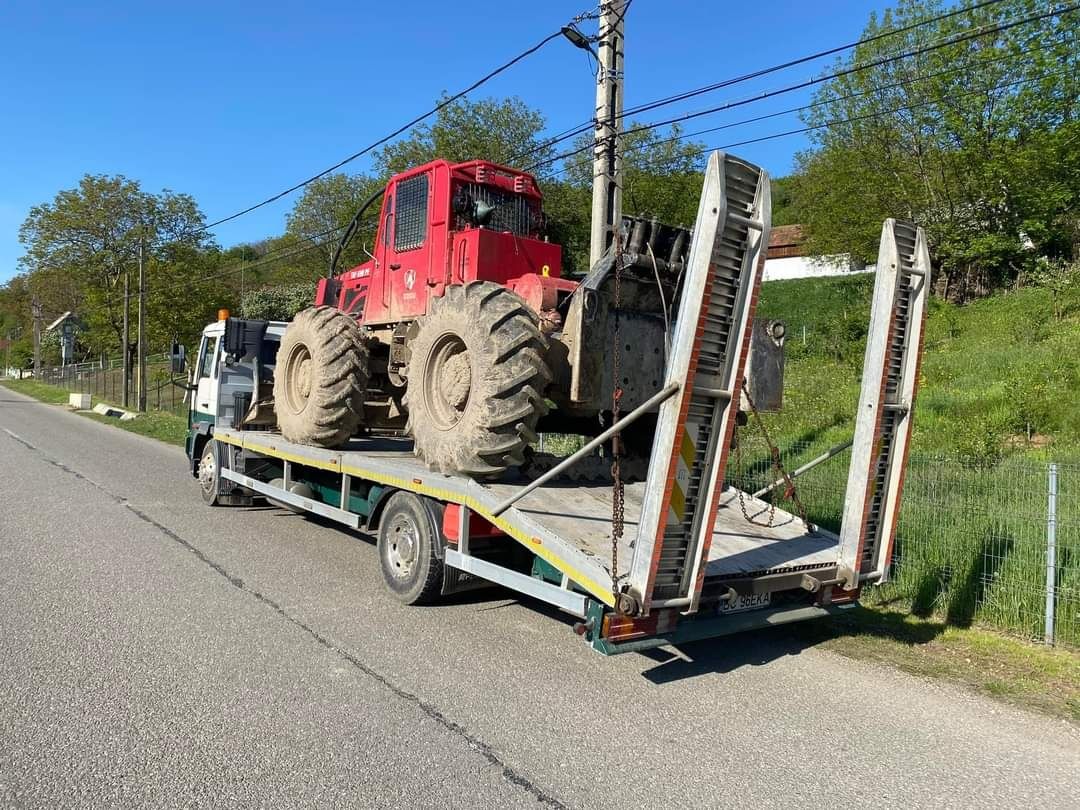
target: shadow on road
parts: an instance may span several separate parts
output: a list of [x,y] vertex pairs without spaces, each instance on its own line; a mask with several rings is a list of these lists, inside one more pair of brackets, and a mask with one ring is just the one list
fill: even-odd
[[642,676],[654,683],[663,684],[708,674],[730,672],[745,666],[760,666],[785,657],[799,655],[805,650],[831,642],[871,643],[881,641],[898,643],[907,646],[917,646],[931,642],[945,630],[945,622],[909,622],[903,613],[870,609],[860,606],[841,617],[823,618],[784,627],[769,628],[651,651],[641,656],[654,660],[657,665],[643,669]]
[[[732,672],[744,667],[763,666],[821,645],[834,642],[856,644],[891,642],[911,647],[929,643],[944,631],[947,623],[928,621],[911,622],[906,613],[889,608],[888,602],[876,609],[858,606],[840,616],[812,620],[792,625],[762,629],[685,644],[620,655],[620,660],[633,662],[643,678],[657,685],[679,682],[689,678]],[[573,625],[580,620],[545,603],[494,585],[484,585],[476,589],[443,597],[434,604],[416,609],[433,610],[467,607],[478,612],[496,612],[519,606],[536,614],[536,620],[559,622],[565,626],[568,644],[581,643],[573,634]],[[336,530],[363,543],[375,546],[375,537],[362,531],[352,531],[328,519],[309,514],[302,516],[269,505],[265,510],[277,510],[282,517],[310,521]]]

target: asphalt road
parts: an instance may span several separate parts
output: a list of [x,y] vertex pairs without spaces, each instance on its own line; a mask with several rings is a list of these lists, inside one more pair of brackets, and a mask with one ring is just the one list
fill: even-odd
[[784,635],[765,633],[688,646],[682,651],[604,658],[588,650],[557,615],[497,592],[427,608],[402,607],[384,591],[370,540],[275,509],[205,508],[180,451],[0,389],[0,806],[138,806],[604,807],[945,806],[1076,806],[1080,800],[1080,732],[1065,723],[1030,715],[952,688],[811,648],[802,650]]

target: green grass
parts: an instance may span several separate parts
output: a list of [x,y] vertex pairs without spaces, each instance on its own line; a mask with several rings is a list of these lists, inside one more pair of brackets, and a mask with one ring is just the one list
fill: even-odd
[[28,395],[40,401],[55,404],[66,404],[69,400],[69,392],[51,385],[41,383],[28,379],[21,380],[5,380],[0,383],[12,390]]
[[[885,592],[907,601],[919,616],[944,618],[951,626],[991,625],[1033,639],[1043,635],[1048,459],[1060,461],[1058,503],[1057,640],[1080,647],[1080,412],[1074,397],[1080,386],[1080,313],[1074,310],[1057,320],[1047,291],[1023,288],[960,307],[935,301],[930,306],[912,446],[898,531],[894,582]],[[790,469],[851,436],[868,319],[872,276],[773,282],[763,286],[759,313],[788,322],[788,357],[784,412],[764,418]],[[799,491],[814,520],[832,529],[839,528],[848,457],[847,453],[800,478]],[[742,457],[733,474],[749,489],[773,479],[763,441],[744,430]]]
[[[917,452],[956,455],[987,462],[1018,452],[1034,459],[1080,459],[1080,408],[1075,407],[1075,392],[1080,389],[1080,308],[1068,309],[1064,318],[1055,320],[1049,291],[1038,288],[1026,288],[958,306],[930,299],[913,448]],[[872,275],[773,282],[763,285],[758,314],[781,319],[788,323],[786,400],[784,414],[774,420],[788,438],[843,438],[850,430],[858,390],[873,281]]]
[[[116,427],[178,446],[184,446],[187,429],[187,421],[185,417],[161,411],[152,411],[139,415],[135,419],[126,421],[88,411],[79,411],[79,415]],[[60,388],[31,380],[6,380],[0,383],[12,390],[28,395],[41,401],[53,404],[66,404],[68,400],[68,392]]]
[[792,627],[788,632],[801,640],[849,657],[893,666],[914,675],[950,681],[981,694],[1054,717],[1080,724],[1080,656],[1068,651],[1046,647],[977,628],[956,628],[941,620],[912,615],[903,605],[894,603],[858,607],[829,622],[810,622]]

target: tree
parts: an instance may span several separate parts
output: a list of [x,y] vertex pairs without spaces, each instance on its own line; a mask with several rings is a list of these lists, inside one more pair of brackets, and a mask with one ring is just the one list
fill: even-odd
[[[309,243],[315,247],[294,264],[311,269],[311,279],[325,274],[343,232],[332,230],[347,227],[363,203],[386,185],[383,179],[365,175],[349,175],[338,173],[321,178],[308,185],[287,218],[287,234],[298,249]],[[376,199],[363,218],[364,225],[347,246],[339,260],[338,269],[356,265],[365,260],[364,247],[371,248],[381,203]]]
[[234,309],[240,297],[233,287],[238,281],[237,275],[231,272],[235,264],[223,260],[221,252],[213,249],[201,249],[190,244],[174,243],[163,246],[148,268],[153,282],[148,284],[147,301],[147,344],[151,352],[168,348],[174,340],[194,346],[204,326],[215,318],[219,308]]
[[[18,235],[27,252],[20,260],[31,285],[48,308],[45,296],[51,296],[53,310],[76,309],[87,325],[86,343],[97,350],[116,350],[120,344],[124,307],[122,277],[136,267],[140,244],[149,267],[162,267],[175,245],[203,249],[211,243],[203,230],[204,218],[192,197],[165,190],[156,195],[142,191],[138,183],[120,176],[85,175],[77,188],[59,192],[52,202],[32,207]],[[179,294],[172,304],[181,308],[192,301],[191,297]]]
[[[808,227],[810,248],[822,254],[849,253],[872,262],[883,217],[908,217],[927,227],[941,290],[965,297],[1011,281],[1037,256],[1058,256],[1065,250],[1080,195],[1080,141],[1077,128],[1080,88],[1075,31],[1080,16],[1073,12],[1012,25],[1045,9],[1033,0],[1007,0],[857,47],[840,68],[865,66],[823,84],[804,120],[813,129],[814,148],[801,155],[791,188],[799,217]],[[939,0],[903,0],[879,20],[872,16],[864,32],[865,38],[932,18],[943,11]],[[890,56],[942,42],[947,44],[912,57],[888,60]]]
[[441,157],[454,162],[482,159],[523,169],[552,157],[553,147],[544,143],[540,136],[546,122],[542,114],[526,105],[520,98],[511,97],[506,99],[456,100],[440,110],[431,124],[423,123],[414,128],[408,137],[393,143],[374,153],[374,163],[377,174],[384,178]]

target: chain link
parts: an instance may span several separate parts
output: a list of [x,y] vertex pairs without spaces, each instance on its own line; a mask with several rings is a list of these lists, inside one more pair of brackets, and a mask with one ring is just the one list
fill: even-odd
[[[621,333],[620,329],[621,283],[623,267],[621,236],[621,229],[615,228],[613,243],[615,265],[613,299],[613,312],[614,316],[612,372],[613,376],[612,407],[613,423],[617,423],[621,417],[621,399],[623,395],[621,384]],[[624,486],[621,476],[620,461],[622,453],[621,431],[615,433],[612,440],[612,460],[611,470],[613,482],[612,487],[612,561],[611,569],[613,596],[617,604],[619,599],[618,584],[618,551],[619,543],[624,533]]]
[[[798,494],[793,480],[784,467],[778,447],[774,444],[754,403],[744,377],[742,384],[742,390],[750,409],[751,414],[769,449],[773,468],[785,484],[784,497],[793,502],[804,525],[809,531],[810,525],[806,510]],[[748,514],[743,489],[738,489],[740,507],[745,520],[755,525],[773,527],[776,509],[775,501],[770,500],[769,518],[767,524],[758,523]],[[741,471],[741,445],[736,434],[736,462]]]

